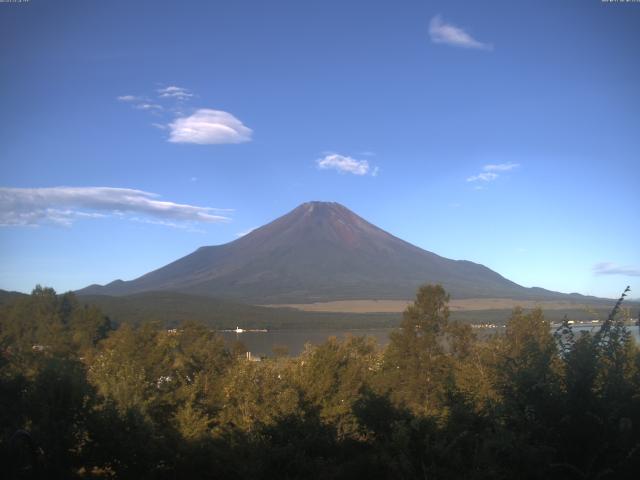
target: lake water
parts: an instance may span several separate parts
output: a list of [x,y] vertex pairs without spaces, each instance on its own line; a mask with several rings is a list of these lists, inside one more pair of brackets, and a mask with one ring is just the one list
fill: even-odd
[[[578,326],[572,326],[572,329],[575,335],[578,335],[578,332],[589,332],[594,333],[598,330],[600,326],[598,325],[593,326],[589,325],[580,325]],[[640,332],[638,326],[627,326],[627,329],[630,331],[636,342],[640,343]]]
[[[283,346],[287,348],[290,355],[295,356],[302,352],[306,343],[316,345],[322,343],[332,336],[342,339],[348,335],[357,336],[368,336],[374,338],[381,347],[389,343],[389,333],[395,329],[389,328],[380,328],[376,329],[334,330],[325,329],[291,330],[276,330],[265,332],[246,332],[242,333],[226,332],[219,332],[228,345],[236,341],[241,341],[247,349],[255,356],[272,356],[274,347]],[[582,325],[572,327],[576,335],[581,331],[596,331],[600,326]],[[628,327],[637,341],[640,342],[640,336],[638,327]],[[480,331],[473,330],[477,333],[487,333],[504,332],[503,328]]]

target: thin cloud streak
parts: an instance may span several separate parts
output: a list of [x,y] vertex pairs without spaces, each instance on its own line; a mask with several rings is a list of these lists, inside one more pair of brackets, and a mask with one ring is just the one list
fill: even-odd
[[489,164],[484,166],[482,170],[490,172],[498,171],[502,172],[505,171],[509,171],[514,169],[520,166],[519,164],[515,163],[507,162],[509,163],[495,164]]
[[467,177],[466,182],[475,182],[479,181],[486,182],[491,182],[497,179],[501,175],[495,172],[503,172],[510,171],[520,166],[519,164],[515,163],[507,162],[509,163],[495,164],[488,164],[483,166],[481,173]]
[[158,89],[157,92],[160,98],[173,98],[179,100],[186,100],[194,96],[188,89],[182,87],[174,86],[169,86],[169,87]]
[[488,182],[493,181],[498,178],[499,175],[495,173],[489,172],[485,172],[477,175],[471,176],[467,178],[467,182],[483,181]]
[[194,233],[205,233],[205,231],[200,229],[194,228],[192,223],[180,223],[163,220],[157,220],[148,218],[132,217],[128,219],[138,223],[140,223],[155,225],[172,228],[174,229],[183,230]]
[[615,263],[611,262],[602,262],[596,264],[593,268],[593,272],[597,275],[613,275],[636,276],[640,276],[640,268],[636,268],[629,266],[620,266]]
[[203,207],[158,200],[158,194],[133,189],[106,187],[53,187],[51,188],[0,188],[0,226],[34,226],[44,224],[52,224],[70,226],[79,218],[102,218],[110,216],[125,217],[129,215],[141,215],[169,222],[215,223],[229,220],[227,216],[220,215],[221,210],[209,207]]
[[457,47],[489,51],[493,49],[492,45],[481,42],[475,39],[461,28],[445,22],[441,15],[436,15],[431,20],[429,24],[429,32],[432,43],[443,44]]
[[133,107],[140,110],[155,111],[160,111],[164,109],[161,105],[157,104],[149,103],[141,103],[136,105]]

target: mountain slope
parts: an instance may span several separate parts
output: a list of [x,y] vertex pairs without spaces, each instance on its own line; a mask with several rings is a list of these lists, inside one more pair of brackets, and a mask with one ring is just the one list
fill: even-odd
[[456,298],[500,297],[505,298],[546,299],[566,297],[562,294],[535,288],[524,288],[482,265],[467,261],[451,260],[421,249],[382,230],[363,219],[340,204],[323,202],[308,202],[268,224],[228,244],[203,247],[188,255],[132,281],[116,281],[104,286],[93,285],[77,292],[81,294],[126,295],[149,291],[171,291],[236,299],[258,303],[308,302],[344,299],[403,299],[412,298],[418,286],[426,282],[440,283]]

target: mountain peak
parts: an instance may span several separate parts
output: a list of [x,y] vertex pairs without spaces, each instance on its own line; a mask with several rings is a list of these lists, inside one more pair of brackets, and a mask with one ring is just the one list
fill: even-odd
[[82,293],[125,294],[161,290],[231,298],[252,302],[265,303],[319,301],[346,299],[410,299],[419,285],[426,282],[441,283],[454,297],[537,298],[553,296],[554,293],[521,287],[487,268],[472,262],[450,260],[412,245],[375,226],[337,202],[311,201],[302,204],[286,214],[234,241],[223,245],[204,247],[159,269],[128,282],[115,282],[104,287],[87,289]]
[[336,202],[322,201],[313,200],[315,201],[310,201],[302,203],[298,208],[303,207],[308,209],[309,208],[316,208],[314,207],[323,208],[329,208],[333,206],[343,206]]
[[275,251],[288,250],[292,247],[302,247],[306,251],[310,248],[315,248],[322,252],[327,248],[347,248],[352,249],[362,245],[367,235],[389,235],[370,224],[342,205],[334,202],[310,201],[300,205],[281,217],[257,229],[231,243],[242,247],[249,254],[258,250],[263,251]]
[[322,213],[326,214],[331,212],[340,213],[348,213],[353,214],[350,210],[344,206],[336,202],[316,201],[310,201],[304,203],[300,205],[295,209],[291,212],[298,212],[304,214],[314,214]]

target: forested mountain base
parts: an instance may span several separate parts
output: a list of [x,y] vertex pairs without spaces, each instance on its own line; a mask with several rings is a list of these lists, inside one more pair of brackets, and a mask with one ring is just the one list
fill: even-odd
[[172,331],[150,323],[135,327],[124,324],[115,329],[98,308],[81,305],[71,293],[59,296],[51,289],[36,288],[30,296],[0,307],[0,467],[5,478],[302,479],[366,478],[377,479],[539,479],[634,478],[640,467],[640,352],[623,323],[618,303],[597,334],[574,335],[567,320],[554,336],[541,311],[513,310],[504,335],[478,340],[469,326],[449,321],[448,297],[441,286],[423,286],[385,350],[366,338],[331,339],[293,359],[281,353],[260,362],[246,360],[241,344],[227,350],[219,336],[201,324],[187,323]]

